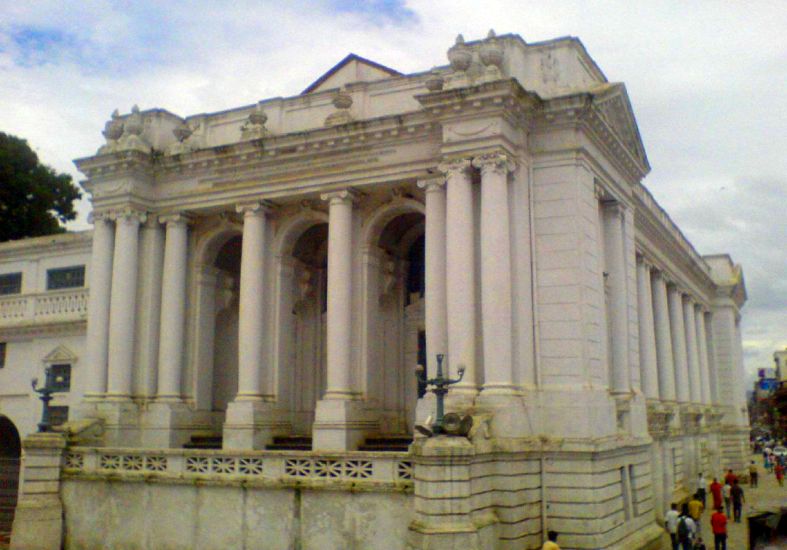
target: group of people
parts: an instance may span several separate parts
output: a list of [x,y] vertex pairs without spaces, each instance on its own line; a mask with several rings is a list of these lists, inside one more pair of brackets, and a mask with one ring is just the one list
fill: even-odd
[[764,469],[769,472],[773,472],[780,487],[784,487],[784,475],[787,468],[787,457],[780,455],[776,455],[768,446],[762,450]]
[[[701,472],[697,481],[697,489],[688,502],[684,503],[679,511],[677,503],[672,503],[671,508],[665,515],[665,526],[670,536],[673,550],[707,550],[702,537],[702,516],[706,506],[707,492],[705,488],[707,483]],[[724,478],[724,486],[715,477],[709,487],[713,501],[710,521],[715,550],[727,550],[727,523],[732,511],[733,522],[740,523],[742,519],[742,508],[744,501],[744,492],[736,475],[730,469]],[[755,464],[755,476],[757,475]]]

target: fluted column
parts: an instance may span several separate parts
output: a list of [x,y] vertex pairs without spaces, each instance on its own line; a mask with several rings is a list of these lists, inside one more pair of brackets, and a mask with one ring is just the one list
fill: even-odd
[[188,239],[188,218],[182,214],[173,214],[160,217],[161,222],[166,224],[161,305],[158,381],[157,400],[180,400],[182,393],[181,383],[182,377],[185,334],[185,316]]
[[111,291],[114,239],[114,227],[107,214],[92,214],[94,229],[91,258],[90,287],[90,297],[88,307],[87,344],[87,367],[89,371],[86,377],[88,385],[85,398],[100,396],[107,391],[107,371],[109,332],[109,322]]
[[610,291],[610,323],[612,348],[609,352],[611,360],[610,390],[614,393],[626,393],[630,391],[629,359],[628,348],[629,335],[628,318],[628,310],[623,228],[623,205],[616,201],[605,201],[603,205],[604,247],[607,262],[608,280]]
[[678,401],[682,403],[689,402],[691,398],[688,365],[688,360],[686,346],[686,336],[683,311],[683,303],[681,293],[675,286],[670,285],[668,288],[669,308],[672,342],[673,356],[675,368],[676,395]]
[[428,351],[427,364],[429,373],[436,373],[436,355],[447,353],[446,277],[446,203],[445,178],[439,177],[418,182],[425,191],[425,312],[426,346]]
[[454,376],[459,366],[464,366],[466,370],[463,381],[452,388],[454,394],[474,394],[477,389],[476,358],[476,327],[474,214],[472,185],[469,160],[461,159],[442,164],[440,168],[446,175],[447,180],[446,203],[446,267],[448,362],[450,371]]
[[109,347],[107,396],[116,399],[128,399],[131,395],[132,372],[134,351],[135,331],[137,276],[138,272],[139,226],[146,218],[146,214],[132,209],[127,209],[116,214],[116,231],[114,249],[109,324]]
[[651,285],[651,267],[643,258],[639,256],[637,266],[639,329],[639,355],[643,392],[648,399],[656,399],[660,398],[657,359],[656,337],[654,325],[654,316],[653,299]]
[[481,170],[481,209],[480,232],[482,321],[484,379],[483,392],[510,393],[514,390],[512,366],[512,315],[511,244],[508,197],[508,176],[511,164],[508,157],[500,152],[475,157],[472,164]]
[[264,265],[267,222],[266,218],[267,208],[261,201],[238,205],[236,210],[244,215],[239,296],[238,355],[239,372],[237,401],[256,401],[262,399],[261,374],[263,363],[264,327]]
[[687,351],[689,371],[689,379],[691,402],[698,403],[702,401],[702,386],[700,370],[699,353],[699,348],[697,340],[696,322],[694,308],[694,300],[688,295],[683,297],[684,319],[684,323],[686,334]]
[[327,383],[325,399],[353,399],[351,368],[352,334],[352,239],[353,193],[348,190],[323,195],[323,199],[329,201],[328,268],[327,339]]
[[658,369],[659,395],[663,401],[674,401],[676,398],[675,371],[672,346],[672,341],[666,282],[663,275],[660,271],[654,271],[652,275],[652,287],[654,326],[656,345],[656,352]]
[[699,365],[701,384],[701,402],[704,404],[710,404],[711,400],[710,377],[707,344],[707,339],[703,306],[697,304],[695,307],[695,317],[696,337],[698,345]]

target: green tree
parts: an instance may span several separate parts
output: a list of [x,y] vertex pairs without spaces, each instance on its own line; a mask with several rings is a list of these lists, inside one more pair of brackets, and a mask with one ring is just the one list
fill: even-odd
[[74,184],[70,175],[58,173],[51,168],[40,163],[36,154],[29,146],[26,140],[0,132],[0,242],[27,237],[58,233],[66,231],[61,224],[76,217],[73,202],[81,197],[81,192]]

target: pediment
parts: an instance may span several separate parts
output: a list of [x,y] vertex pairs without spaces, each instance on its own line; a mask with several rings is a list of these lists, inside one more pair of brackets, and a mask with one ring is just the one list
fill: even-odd
[[351,53],[324,74],[305,89],[301,94],[307,94],[341,87],[347,84],[357,82],[371,82],[401,75],[398,71]]
[[63,345],[60,345],[44,357],[43,362],[51,364],[62,363],[68,363],[70,364],[76,362],[78,358],[70,349]]
[[594,93],[594,103],[603,117],[627,149],[642,165],[646,172],[651,170],[638,128],[631,104],[624,85],[619,83],[605,85],[601,91]]

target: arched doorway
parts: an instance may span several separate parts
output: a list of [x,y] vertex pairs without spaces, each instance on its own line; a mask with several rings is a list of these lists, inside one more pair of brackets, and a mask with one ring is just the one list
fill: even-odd
[[425,265],[425,218],[420,204],[408,199],[385,207],[373,216],[369,226],[367,245],[364,262],[365,268],[366,369],[367,393],[379,411],[381,434],[412,434],[418,391],[418,386],[414,373],[414,366],[425,361],[425,323],[424,319]]
[[21,450],[21,441],[18,431],[13,423],[6,416],[0,416],[0,544],[9,543],[10,536],[18,494]]
[[213,392],[211,405],[212,411],[225,411],[228,405],[236,396],[238,389],[238,333],[239,311],[239,294],[242,240],[241,235],[230,238],[219,250],[213,265],[217,270],[216,274],[215,295],[214,345],[212,383]]

